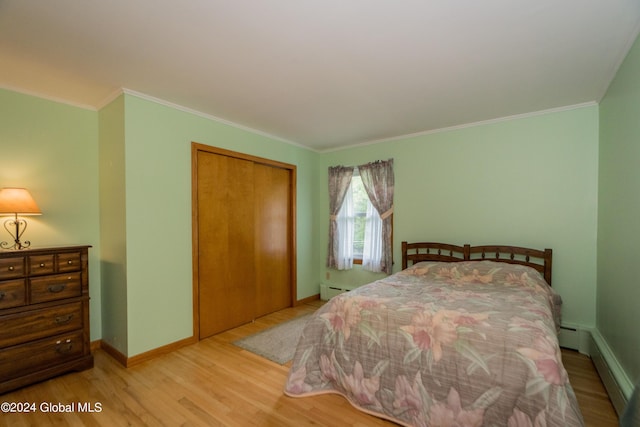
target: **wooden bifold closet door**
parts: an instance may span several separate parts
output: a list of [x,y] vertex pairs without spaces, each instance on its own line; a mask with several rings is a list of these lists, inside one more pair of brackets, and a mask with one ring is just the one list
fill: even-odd
[[294,299],[294,208],[295,168],[296,167],[193,143],[194,189],[194,325],[200,339],[249,322],[263,315],[291,306]]
[[291,223],[289,206],[290,194],[290,173],[286,170],[261,164],[254,164],[254,251],[255,255],[254,264],[254,271],[256,283],[256,317],[262,316],[292,305],[290,280],[291,270],[290,262],[291,258],[291,251],[289,227]]

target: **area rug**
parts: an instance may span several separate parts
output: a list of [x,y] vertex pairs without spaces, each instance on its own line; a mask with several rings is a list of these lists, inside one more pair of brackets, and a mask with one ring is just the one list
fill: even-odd
[[293,359],[294,354],[299,338],[306,323],[310,315],[304,315],[236,341],[233,344],[282,365]]

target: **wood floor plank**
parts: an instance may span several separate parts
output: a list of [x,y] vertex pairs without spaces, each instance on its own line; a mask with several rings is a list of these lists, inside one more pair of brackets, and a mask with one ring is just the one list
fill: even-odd
[[[396,424],[357,411],[343,398],[337,395],[322,395],[311,398],[289,398],[282,393],[289,366],[282,366],[233,345],[233,341],[301,315],[316,311],[320,301],[282,310],[242,326],[126,369],[100,349],[95,354],[95,367],[89,370],[65,375],[0,396],[0,402],[34,402],[38,408],[36,413],[0,414],[0,426],[37,426],[41,425],[62,426],[214,426],[392,426]],[[619,422],[590,358],[573,351],[563,350],[563,360],[588,427],[615,427]],[[102,412],[85,413],[76,411],[67,413],[41,411],[40,406],[49,403],[102,405]]]

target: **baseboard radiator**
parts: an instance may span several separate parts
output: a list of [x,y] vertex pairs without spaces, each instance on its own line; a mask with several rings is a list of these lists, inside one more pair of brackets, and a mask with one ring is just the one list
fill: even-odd
[[590,356],[603,383],[613,405],[619,417],[622,416],[633,390],[633,383],[626,375],[611,351],[607,344],[598,331],[592,331],[589,352]]
[[561,347],[576,350],[583,354],[590,356],[613,405],[619,417],[621,416],[625,408],[632,389],[632,384],[624,373],[607,344],[597,330],[584,329],[573,325],[562,325],[559,334],[559,340]]
[[353,286],[343,285],[337,285],[333,284],[321,283],[320,288],[320,294],[321,300],[327,301],[335,296],[349,291],[355,288]]

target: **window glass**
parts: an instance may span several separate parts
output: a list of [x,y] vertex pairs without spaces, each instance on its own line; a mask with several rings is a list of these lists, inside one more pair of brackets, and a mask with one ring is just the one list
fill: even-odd
[[366,221],[367,206],[370,202],[367,194],[365,190],[360,176],[354,174],[351,184],[353,197],[354,209],[354,251],[353,255],[355,260],[362,260],[363,256],[365,229]]

